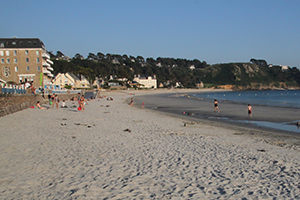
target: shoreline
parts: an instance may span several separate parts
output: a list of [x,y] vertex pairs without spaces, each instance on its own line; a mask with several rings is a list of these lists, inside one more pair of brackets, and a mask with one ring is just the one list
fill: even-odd
[[[195,93],[194,91],[190,92],[181,92],[165,94],[155,94],[149,97],[145,94],[144,98],[141,94],[135,98],[138,105],[145,101],[145,108],[172,116],[184,119],[198,123],[211,124],[218,127],[229,128],[242,131],[262,133],[263,135],[274,136],[279,138],[283,137],[287,137],[287,143],[293,145],[300,146],[300,130],[298,130],[295,121],[298,121],[297,109],[293,108],[287,108],[255,105],[255,110],[253,118],[249,119],[248,114],[247,116],[245,105],[226,101],[222,101],[220,105],[222,108],[220,113],[213,113],[212,101],[206,99],[200,100],[196,97],[192,97],[188,94]],[[222,92],[228,90],[218,90],[217,92]],[[147,104],[147,100],[153,101]],[[208,90],[206,92],[216,92]],[[291,138],[295,138],[294,142]],[[183,114],[183,112],[187,113],[189,114]]]

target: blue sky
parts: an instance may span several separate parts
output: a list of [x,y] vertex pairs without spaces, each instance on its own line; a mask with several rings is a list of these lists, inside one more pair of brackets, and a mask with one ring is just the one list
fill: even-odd
[[43,41],[47,49],[55,53],[59,50],[72,58],[77,52],[86,57],[90,52],[95,54],[99,52],[124,55],[141,56],[145,58],[170,57],[175,58],[198,59],[209,64],[233,62],[249,62],[250,58],[265,59],[268,63],[300,67],[300,0],[294,0],[198,0],[99,0],[95,1],[63,0],[42,1],[38,0],[0,0],[1,9],[0,16],[0,37],[7,38],[15,36],[19,38],[38,37]]

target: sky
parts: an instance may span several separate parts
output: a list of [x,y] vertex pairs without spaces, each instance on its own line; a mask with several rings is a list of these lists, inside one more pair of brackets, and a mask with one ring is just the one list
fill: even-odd
[[77,52],[85,57],[90,53],[116,54],[148,58],[154,58],[163,57],[205,61],[209,64],[236,62],[249,62],[251,58],[266,60],[269,64],[280,65],[286,65],[300,68],[300,0],[294,0],[92,0],[53,0],[49,1],[33,0],[0,0],[1,9],[0,16],[0,38],[11,38],[15,36],[19,38],[40,38],[44,43],[47,50],[56,54],[57,50],[72,58]]

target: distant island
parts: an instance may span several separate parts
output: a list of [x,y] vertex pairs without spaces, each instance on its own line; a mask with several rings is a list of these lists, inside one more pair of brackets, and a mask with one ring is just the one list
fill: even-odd
[[[83,74],[91,83],[97,78],[114,82],[121,82],[116,79],[133,80],[135,75],[156,76],[158,87],[165,88],[198,88],[202,87],[217,88],[228,88],[238,90],[253,90],[276,89],[300,89],[300,72],[297,67],[279,66],[269,64],[264,60],[251,58],[249,62],[241,63],[224,63],[211,65],[197,59],[191,60],[176,58],[166,58],[158,57],[157,59],[149,58],[144,59],[141,55],[136,57],[131,56],[114,54],[104,54],[100,52],[96,54],[91,53],[85,58],[78,53],[72,58],[66,56],[58,50],[55,56],[52,52],[48,52],[53,62],[54,74],[71,72],[77,75]],[[126,82],[120,84],[130,87]],[[102,87],[109,87],[107,84]]]

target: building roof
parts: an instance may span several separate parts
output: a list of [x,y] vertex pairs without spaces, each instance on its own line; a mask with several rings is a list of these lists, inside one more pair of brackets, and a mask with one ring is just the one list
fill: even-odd
[[0,38],[0,49],[3,48],[41,48],[45,49],[43,42],[38,38]]
[[80,81],[80,80],[77,76],[72,73],[68,72],[67,74],[73,78],[75,80]]

